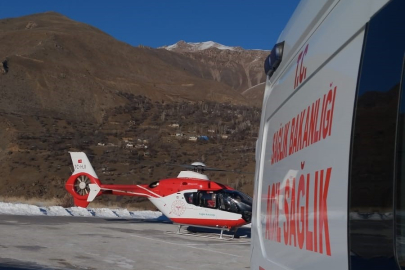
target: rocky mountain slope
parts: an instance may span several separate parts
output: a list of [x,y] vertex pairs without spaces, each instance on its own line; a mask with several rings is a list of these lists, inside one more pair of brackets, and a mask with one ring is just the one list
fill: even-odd
[[[196,43],[188,43],[184,41],[180,41],[175,44],[160,48],[179,53],[197,61],[202,64],[205,69],[208,67],[208,73],[204,70],[200,70],[200,74],[206,78],[212,79],[230,86],[234,89],[241,93],[247,89],[260,85],[265,81],[265,75],[263,71],[263,63],[269,52],[261,50],[245,50],[240,47],[229,47],[212,41]],[[252,91],[258,92],[258,96],[262,95],[264,91],[264,87],[260,87]],[[261,98],[247,98],[256,104],[261,104]],[[198,70],[194,73],[198,76]]]
[[[189,57],[164,50],[144,48],[136,48],[115,39],[91,26],[76,22],[56,13],[45,13],[13,19],[0,20],[0,48],[1,62],[7,65],[7,73],[3,74],[0,84],[3,96],[0,102],[0,106],[3,110],[21,113],[31,113],[56,112],[64,117],[72,116],[72,109],[82,118],[100,121],[98,112],[118,105],[123,102],[116,96],[116,92],[120,91],[147,96],[154,100],[215,100],[240,104],[249,104],[248,100],[236,93],[231,85],[208,79],[205,74],[212,73],[200,63]],[[13,89],[19,89],[16,93]]]

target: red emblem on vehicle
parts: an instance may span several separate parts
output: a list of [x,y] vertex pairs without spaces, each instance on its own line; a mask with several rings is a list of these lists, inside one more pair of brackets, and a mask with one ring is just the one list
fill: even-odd
[[295,79],[294,85],[294,89],[296,88],[305,80],[307,72],[307,67],[303,65],[304,61],[304,58],[308,51],[308,45],[310,44],[307,44],[304,50],[302,50],[298,56],[296,68]]
[[186,207],[185,203],[181,200],[175,200],[172,204],[171,211],[172,209],[172,213],[178,216],[179,216],[183,215],[186,209]]
[[80,159],[79,158],[78,163],[82,163],[82,159]]

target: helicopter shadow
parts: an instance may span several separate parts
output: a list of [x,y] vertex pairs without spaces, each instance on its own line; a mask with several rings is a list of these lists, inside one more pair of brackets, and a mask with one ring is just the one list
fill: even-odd
[[[127,218],[123,218],[105,219],[104,220],[109,222],[124,223],[157,223],[170,224],[174,224],[170,219],[163,215],[156,219]],[[209,234],[216,235],[221,230],[218,228],[214,228],[202,227],[190,225],[182,225],[185,230],[190,233],[197,234]],[[251,228],[247,226],[244,226],[237,229],[236,233],[233,231],[224,230],[223,233],[224,236],[233,236],[236,238],[244,238],[251,239]]]
[[[250,239],[251,237],[251,228],[249,227],[241,227],[237,229],[236,233],[233,231],[224,230],[223,233],[224,236],[233,236],[236,238],[246,238]],[[218,233],[220,229],[218,228],[212,228],[193,226],[187,226],[186,230],[191,233],[196,233],[196,234],[200,233],[211,234],[218,234]]]
[[112,222],[118,222],[137,223],[162,223],[173,224],[173,223],[170,219],[163,215],[157,218],[148,219],[142,218],[135,218],[137,217],[131,218],[109,218],[111,219],[104,218],[105,221]]
[[0,258],[0,270],[54,270],[54,268],[50,268],[31,262],[26,262],[12,259]]

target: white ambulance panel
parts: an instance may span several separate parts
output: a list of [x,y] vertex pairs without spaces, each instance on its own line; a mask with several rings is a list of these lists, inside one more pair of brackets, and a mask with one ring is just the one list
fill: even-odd
[[371,17],[386,4],[388,0],[354,1],[345,0],[320,2],[308,0],[301,2],[289,23],[281,35],[278,42],[284,42],[283,60],[271,78],[267,79],[259,137],[257,142],[255,186],[252,226],[252,246],[251,269],[265,270],[290,269],[348,269],[350,253],[348,249],[348,179],[350,162],[353,115],[358,77],[366,26]]

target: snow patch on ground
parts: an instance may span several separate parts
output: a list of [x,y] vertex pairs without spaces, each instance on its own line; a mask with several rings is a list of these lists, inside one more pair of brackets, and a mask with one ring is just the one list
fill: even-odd
[[24,204],[20,203],[10,203],[0,202],[0,214],[19,215],[23,215],[50,216],[71,216],[88,217],[111,218],[131,218],[153,220],[163,220],[168,219],[163,216],[161,212],[157,211],[129,211],[126,209],[93,208],[84,208],[78,207],[64,208],[59,206],[41,207],[33,205]]

